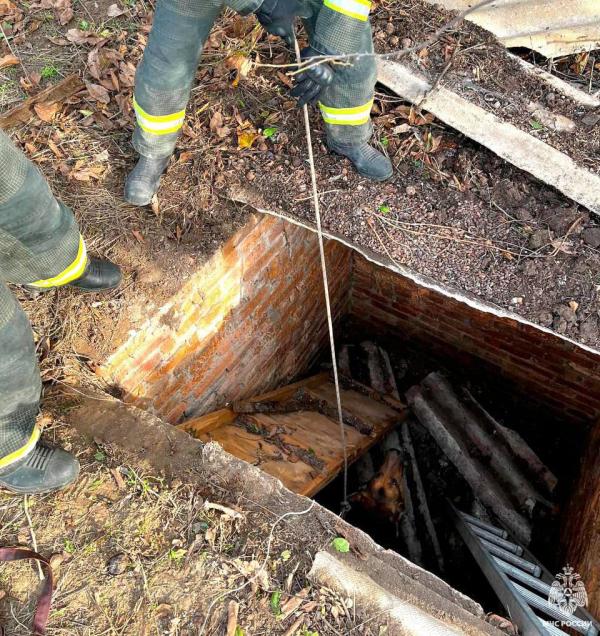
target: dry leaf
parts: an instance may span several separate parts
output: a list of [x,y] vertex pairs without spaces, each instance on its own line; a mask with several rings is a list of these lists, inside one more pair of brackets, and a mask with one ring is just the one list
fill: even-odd
[[0,69],[20,64],[19,63],[19,59],[15,56],[11,54],[9,54],[2,57],[0,57]]
[[106,39],[92,32],[84,31],[80,29],[75,28],[67,30],[66,37],[69,42],[80,45],[88,44],[89,45],[96,45],[102,42],[106,42]]
[[64,26],[73,18],[74,14],[73,9],[71,4],[71,0],[53,0],[51,4],[55,10],[56,15],[60,24],[60,25]]
[[120,8],[116,3],[109,6],[107,12],[108,17],[113,18],[114,18],[118,17],[126,13],[126,9]]
[[86,82],[86,86],[88,93],[92,99],[104,104],[108,104],[110,101],[110,96],[107,89],[103,86]]
[[579,304],[579,303],[573,300],[568,303],[570,308],[575,312],[578,310]]
[[252,131],[238,131],[237,135],[238,139],[238,148],[241,149],[251,148],[254,142],[259,136],[256,132]]
[[16,6],[9,0],[0,0],[0,17],[7,16],[13,14],[16,10]]
[[213,114],[210,120],[209,124],[210,130],[216,134],[220,138],[224,138],[228,136],[231,131],[227,126],[223,126],[223,118],[221,113],[218,111]]
[[65,158],[64,157],[64,155],[55,142],[50,139],[49,139],[47,143],[48,146],[55,156],[59,159]]
[[33,107],[39,119],[47,123],[51,122],[54,118],[59,109],[59,103],[55,102],[51,103],[44,102],[46,103],[36,103]]
[[144,243],[145,241],[143,235],[137,230],[132,230],[132,233],[136,239],[137,240],[141,243]]
[[230,70],[236,70],[237,74],[233,84],[235,88],[237,86],[241,78],[247,77],[252,68],[252,63],[250,59],[244,55],[239,53],[228,57],[224,62],[225,67]]

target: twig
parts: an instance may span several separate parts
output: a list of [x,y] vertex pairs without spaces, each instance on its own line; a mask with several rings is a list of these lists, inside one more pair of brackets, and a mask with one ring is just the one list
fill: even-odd
[[228,607],[228,616],[226,632],[226,636],[235,636],[236,631],[238,624],[239,604],[234,600],[230,600]]
[[206,617],[199,631],[199,636],[204,634],[213,608],[221,599],[229,595],[238,593],[258,578],[264,571],[270,557],[271,547],[274,531],[277,525],[286,518],[293,516],[301,516],[306,514],[311,511],[315,503],[313,500],[306,510],[298,512],[292,511],[285,513],[277,518],[271,527],[268,540],[266,554],[261,566],[257,569],[255,574],[244,583],[233,590],[227,590],[216,597],[211,603],[207,611]]
[[[38,552],[37,540],[33,526],[32,520],[30,515],[28,501],[28,497],[26,494],[24,497],[23,503],[25,515],[27,519],[31,538],[32,545],[35,552]],[[36,563],[39,577],[40,581],[43,581],[45,577],[42,570],[41,563],[36,559]]]
[[210,509],[217,510],[234,519],[242,519],[243,515],[233,509],[217,503],[213,503],[206,500],[203,507],[206,510]]

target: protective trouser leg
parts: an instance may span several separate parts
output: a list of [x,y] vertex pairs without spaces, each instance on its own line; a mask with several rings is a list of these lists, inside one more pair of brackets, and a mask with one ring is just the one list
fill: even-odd
[[57,202],[41,174],[12,143],[8,137],[0,130],[0,473],[33,450],[40,434],[35,425],[41,389],[41,384],[31,329],[27,319],[6,286],[5,282],[33,284],[41,288],[65,284],[80,276],[86,265],[85,247],[80,237],[76,222],[68,208]]
[[36,420],[41,390],[41,383],[32,333],[27,318],[6,286],[0,282],[0,475],[15,462],[21,459],[33,450],[39,438],[40,432],[36,425]]
[[[349,66],[335,65],[334,81],[324,90],[320,97],[319,106],[325,125],[329,145],[357,146],[367,142],[372,134],[372,125],[370,117],[376,80],[376,67],[375,58],[370,56],[354,58]],[[321,50],[318,39],[315,42],[315,31],[323,0],[311,0],[311,17],[303,21],[311,43],[317,50]],[[362,53],[373,53],[372,33],[369,21],[365,18],[360,29],[360,42],[356,42],[356,51]],[[319,29],[328,28],[319,21]],[[321,51],[326,54],[333,54],[338,51]]]
[[187,103],[204,43],[223,6],[222,0],[159,0],[152,28],[142,61],[137,71],[134,92],[134,105],[137,123],[133,137],[134,148],[141,156],[156,159],[170,156],[174,150],[178,134],[183,124]]
[[56,200],[44,178],[34,165],[16,148],[4,133],[0,130],[0,281],[31,285],[40,288],[46,288],[64,285],[77,279],[83,274],[87,264],[86,249],[71,211]]

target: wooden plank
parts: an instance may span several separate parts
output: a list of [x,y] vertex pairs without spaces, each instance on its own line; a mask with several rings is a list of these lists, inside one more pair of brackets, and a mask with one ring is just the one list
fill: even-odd
[[27,123],[35,114],[33,107],[36,104],[61,102],[70,97],[84,88],[84,84],[78,76],[74,74],[68,76],[56,84],[48,87],[37,94],[29,98],[0,116],[0,128],[6,130],[20,123]]
[[[307,490],[312,495],[322,489],[336,477],[343,468],[344,460],[339,425],[337,421],[312,411],[301,411],[294,413],[270,414],[257,414],[250,416],[258,426],[276,435],[284,443],[311,453],[324,464],[324,468]],[[376,434],[364,435],[352,427],[345,426],[347,458],[350,464],[361,456],[397,424],[394,420],[389,420],[386,427],[379,427]]]
[[314,487],[320,480],[316,470],[302,461],[291,462],[285,459],[283,451],[260,435],[254,434],[232,424],[226,424],[210,432],[200,434],[200,439],[205,442],[214,441],[219,443],[225,451],[253,465],[281,480],[284,485],[292,491],[302,495],[309,496],[315,492]]
[[[341,390],[341,397],[343,410],[360,419],[370,422],[373,426],[372,436],[380,437],[382,433],[403,421],[407,413],[400,413],[389,406],[371,399],[353,390]],[[317,399],[324,400],[329,404],[335,406],[336,400],[335,387],[333,383],[330,382],[308,389],[308,393]]]
[[177,428],[187,432],[196,437],[200,438],[203,433],[207,433],[215,430],[220,427],[234,422],[236,415],[231,409],[225,408],[200,417],[192,418],[178,425]]

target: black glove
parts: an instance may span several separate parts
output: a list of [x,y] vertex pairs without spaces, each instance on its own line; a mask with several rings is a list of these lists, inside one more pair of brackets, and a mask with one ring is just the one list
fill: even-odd
[[268,33],[282,37],[291,47],[294,37],[294,17],[301,15],[303,5],[300,0],[264,0],[262,4],[255,13],[260,23]]
[[[331,66],[326,61],[319,64],[299,73],[297,83],[291,91],[291,95],[298,99],[298,106],[302,107],[307,104],[316,102],[324,88],[333,82],[334,72]],[[307,47],[301,51],[301,58],[303,62],[310,62],[310,58],[322,55],[310,47]]]

